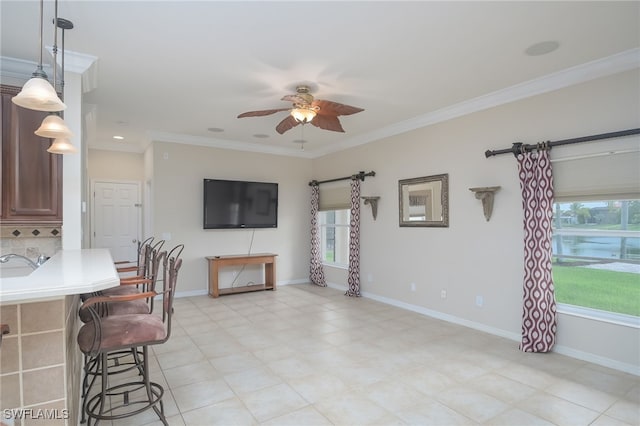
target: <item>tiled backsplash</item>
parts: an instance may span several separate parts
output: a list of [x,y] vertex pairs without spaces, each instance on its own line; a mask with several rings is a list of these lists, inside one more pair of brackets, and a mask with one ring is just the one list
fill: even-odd
[[60,226],[34,225],[27,226],[23,225],[0,225],[0,255],[12,253],[21,255],[36,260],[41,254],[50,257],[60,250],[62,245]]

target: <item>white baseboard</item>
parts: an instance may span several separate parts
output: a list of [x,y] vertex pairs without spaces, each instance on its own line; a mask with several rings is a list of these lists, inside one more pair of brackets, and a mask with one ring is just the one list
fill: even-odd
[[194,290],[179,292],[180,291],[176,291],[174,298],[192,297],[199,296],[208,295],[208,290],[206,289],[203,289],[199,290]]
[[[521,338],[520,334],[511,332],[443,313],[382,296],[380,296],[366,292],[362,292],[362,296],[387,304],[431,317],[477,330],[518,342],[520,342]],[[601,357],[596,355],[560,345],[555,345],[553,352],[609,368],[635,375],[640,377],[640,367],[636,365],[625,363],[605,357]],[[348,290],[346,286],[334,283],[328,283],[328,287],[344,291]]]
[[[456,324],[518,342],[520,341],[521,337],[518,333],[511,332],[440,312],[390,298],[366,292],[362,292],[362,296],[374,300],[437,319]],[[638,376],[640,376],[640,367],[636,365],[621,362],[608,358],[599,356],[560,345],[556,345],[552,351],[556,353]],[[209,294],[207,289],[176,292],[175,298],[201,296]],[[293,280],[281,281],[276,284],[280,286],[309,283],[309,279],[295,279]],[[327,286],[334,289],[343,291],[347,291],[347,286],[335,283],[328,282]]]
[[640,367],[636,365],[625,363],[608,358],[599,356],[560,345],[555,345],[553,351],[553,352],[573,358],[578,359],[627,373],[637,376],[640,376]]
[[302,284],[309,283],[309,279],[308,278],[304,278],[302,279],[298,279],[283,281],[279,281],[277,282],[277,286],[290,285],[298,284]]

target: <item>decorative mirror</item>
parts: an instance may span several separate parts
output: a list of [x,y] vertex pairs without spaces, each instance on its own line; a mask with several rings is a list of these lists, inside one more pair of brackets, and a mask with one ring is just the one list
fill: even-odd
[[403,227],[449,227],[448,206],[448,174],[441,174],[416,178],[399,180],[399,225]]

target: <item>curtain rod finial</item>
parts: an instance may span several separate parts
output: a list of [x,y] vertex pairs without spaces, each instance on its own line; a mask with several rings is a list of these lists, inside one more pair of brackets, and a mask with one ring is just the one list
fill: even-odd
[[516,142],[512,144],[512,153],[516,156],[521,153],[522,153],[522,147],[523,143],[521,142]]

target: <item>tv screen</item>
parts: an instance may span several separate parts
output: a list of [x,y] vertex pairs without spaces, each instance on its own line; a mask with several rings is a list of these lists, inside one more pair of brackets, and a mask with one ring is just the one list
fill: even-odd
[[203,229],[257,228],[277,228],[278,197],[278,183],[239,181],[211,179],[204,179],[204,220]]

